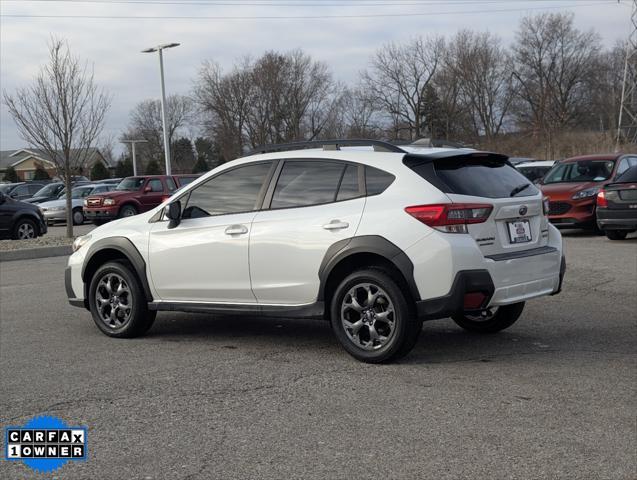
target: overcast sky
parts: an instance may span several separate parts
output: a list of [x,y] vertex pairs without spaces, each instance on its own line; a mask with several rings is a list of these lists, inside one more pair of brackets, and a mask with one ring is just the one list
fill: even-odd
[[[570,11],[574,13],[577,27],[584,30],[594,28],[602,36],[604,47],[626,39],[629,31],[630,1],[602,0],[350,0],[190,0],[180,1],[158,0],[16,1],[0,0],[0,87],[10,92],[29,83],[38,69],[47,59],[47,40],[53,35],[67,39],[74,53],[93,63],[97,81],[111,93],[113,100],[104,134],[118,136],[126,127],[131,106],[144,99],[159,97],[159,75],[157,54],[141,54],[140,50],[160,43],[180,42],[181,46],[165,52],[166,93],[188,93],[202,61],[213,60],[229,69],[238,58],[249,54],[255,57],[269,50],[285,51],[300,47],[318,60],[328,63],[336,79],[353,83],[359,71],[366,67],[373,51],[387,41],[403,41],[418,35],[439,34],[450,36],[462,28],[490,31],[498,35],[508,44],[513,40],[518,22],[523,16],[543,12]],[[7,150],[24,146],[3,103],[0,114],[0,149]]]

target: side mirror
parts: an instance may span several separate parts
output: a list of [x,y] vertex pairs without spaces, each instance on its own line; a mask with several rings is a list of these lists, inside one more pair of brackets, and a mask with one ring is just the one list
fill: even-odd
[[174,228],[179,225],[181,218],[181,204],[179,200],[171,203],[166,207],[165,212],[166,217],[169,219],[169,223],[168,228],[170,229]]

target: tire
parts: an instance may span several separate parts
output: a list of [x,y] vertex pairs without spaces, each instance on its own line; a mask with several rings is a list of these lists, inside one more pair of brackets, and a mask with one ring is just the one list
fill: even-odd
[[468,331],[475,333],[496,333],[509,327],[517,321],[521,314],[524,308],[525,302],[518,302],[520,303],[497,307],[497,310],[491,316],[487,316],[483,319],[479,319],[480,315],[455,315],[451,317],[457,325]]
[[119,212],[119,218],[121,218],[133,216],[138,214],[138,212],[135,206],[129,204],[127,205],[122,206]]
[[72,220],[74,225],[81,225],[83,224],[85,220],[82,209],[74,209],[72,213]]
[[[333,294],[330,307],[332,328],[337,338],[345,350],[356,359],[368,363],[382,363],[397,359],[409,353],[417,341],[423,324],[416,318],[414,306],[410,299],[403,293],[405,289],[388,272],[378,269],[364,269],[351,274],[342,281]],[[370,306],[367,299],[370,292],[374,298]],[[353,296],[357,296],[357,303],[352,302]],[[375,340],[372,331],[379,335]]]
[[[96,326],[106,335],[118,338],[133,338],[144,334],[151,328],[156,316],[156,312],[147,310],[147,301],[140,282],[127,261],[117,260],[106,263],[98,268],[91,280],[89,288],[89,304],[91,313]],[[107,284],[116,296],[109,295]],[[117,305],[113,317],[113,305]],[[98,297],[104,301],[98,303]],[[118,297],[118,290],[122,292]]]
[[39,231],[35,221],[28,218],[19,218],[16,223],[13,230],[12,238],[16,240],[33,239],[39,235]]
[[605,233],[608,239],[613,240],[623,240],[627,237],[628,231],[622,230],[606,230]]

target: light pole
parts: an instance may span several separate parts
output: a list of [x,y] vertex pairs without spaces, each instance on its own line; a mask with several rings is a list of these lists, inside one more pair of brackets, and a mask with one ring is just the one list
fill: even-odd
[[166,110],[165,105],[166,101],[165,96],[164,71],[163,66],[163,49],[171,48],[181,45],[178,43],[171,43],[167,44],[164,44],[142,50],[142,53],[146,53],[159,52],[160,75],[161,91],[161,108],[165,155],[165,167],[166,175],[171,175],[171,168],[170,147],[168,135],[168,130],[166,118]]
[[148,143],[148,141],[143,139],[139,139],[137,140],[122,140],[122,143],[131,144],[132,146],[132,154],[133,172],[133,176],[137,176],[136,154],[136,144],[139,143]]

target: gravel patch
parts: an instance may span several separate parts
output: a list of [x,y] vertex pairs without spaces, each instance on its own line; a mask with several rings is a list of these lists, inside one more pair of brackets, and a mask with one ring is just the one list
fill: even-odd
[[11,251],[52,246],[62,246],[71,245],[74,239],[61,236],[52,236],[46,235],[35,239],[23,240],[0,240],[0,251]]

